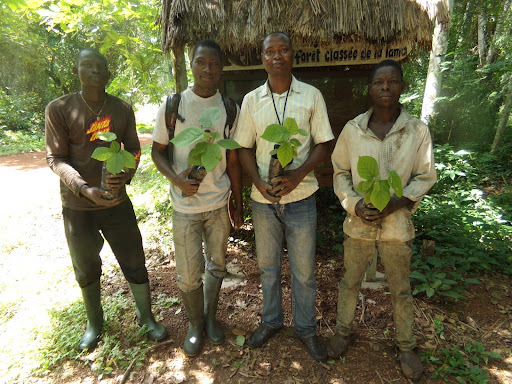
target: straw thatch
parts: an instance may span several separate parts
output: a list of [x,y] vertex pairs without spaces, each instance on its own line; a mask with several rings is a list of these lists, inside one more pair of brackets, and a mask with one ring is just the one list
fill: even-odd
[[440,0],[252,0],[162,0],[162,12],[160,18],[162,29],[162,48],[167,53],[171,48],[188,44],[193,44],[202,39],[208,38],[216,40],[225,50],[236,57],[247,55],[247,52],[258,52],[263,36],[273,31],[284,31],[290,35],[295,45],[312,45],[327,46],[343,42],[355,42],[364,41],[374,44],[382,44],[409,41],[425,46],[431,44],[432,34],[432,18],[437,15],[441,20],[447,17]]

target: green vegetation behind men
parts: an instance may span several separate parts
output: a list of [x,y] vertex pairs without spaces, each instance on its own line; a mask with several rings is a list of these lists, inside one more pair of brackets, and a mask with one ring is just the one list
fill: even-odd
[[136,131],[133,109],[129,104],[104,92],[110,77],[106,59],[96,49],[84,49],[79,52],[74,72],[78,75],[81,85],[80,91],[60,97],[49,104],[45,111],[47,163],[60,178],[60,185],[65,233],[77,282],[81,289],[87,315],[87,328],[79,344],[79,349],[93,349],[97,344],[103,324],[100,288],[101,266],[100,252],[106,239],[118,261],[135,299],[137,316],[139,324],[147,327],[149,338],[159,341],[167,336],[167,330],[154,319],[151,309],[149,283],[141,237],[132,205],[124,187],[135,174],[135,169],[108,176],[107,183],[110,189],[118,190],[118,196],[112,200],[109,193],[101,190],[102,163],[91,158],[92,151],[105,144],[96,136],[101,132],[114,132],[119,142],[139,160],[140,156],[140,146]]
[[[204,331],[213,344],[221,344],[225,337],[221,326],[215,318],[221,285],[227,271],[225,258],[231,225],[228,213],[228,201],[231,188],[235,202],[234,226],[239,227],[242,223],[242,206],[241,169],[236,150],[230,150],[228,157],[225,149],[222,149],[222,161],[200,181],[188,177],[194,167],[189,166],[188,159],[192,145],[183,148],[175,147],[172,153],[174,159],[168,159],[169,134],[166,125],[166,103],[158,111],[153,137],[152,158],[157,168],[170,182],[170,193],[173,204],[173,236],[177,275],[177,284],[182,297],[189,321],[189,327],[184,343],[184,351],[189,356],[195,356],[200,352]],[[175,136],[189,127],[200,127],[199,119],[202,113],[209,108],[218,108],[222,116],[213,127],[207,128],[224,136],[227,114],[222,97],[217,88],[222,71],[222,52],[218,44],[210,40],[204,40],[195,45],[191,63],[194,85],[182,92],[177,112],[181,119],[177,119],[175,125]],[[236,120],[232,127],[227,127],[231,135],[235,131]],[[203,268],[205,270],[204,283],[202,277]],[[203,239],[205,245],[203,254]]]
[[[414,310],[409,278],[412,240],[415,235],[411,217],[423,197],[436,181],[436,176],[431,137],[427,126],[419,120],[409,115],[401,105],[399,99],[405,85],[400,64],[390,60],[385,60],[377,65],[370,74],[368,88],[372,104],[370,110],[347,123],[341,133],[332,155],[334,171],[334,189],[347,213],[343,228],[346,236],[344,243],[344,260],[345,274],[339,285],[338,310],[335,335],[330,338],[327,347],[330,357],[337,358],[344,355],[348,349],[359,291],[363,277],[376,249],[384,266],[391,294],[396,332],[395,340],[398,348],[402,372],[408,379],[417,380],[421,378],[423,371],[420,359],[414,351],[416,343],[413,333]],[[356,171],[359,156],[376,156],[380,167],[380,177],[384,178],[390,170],[395,170],[402,179],[403,197],[393,196],[382,212],[365,202],[363,196],[356,188],[363,178]]]

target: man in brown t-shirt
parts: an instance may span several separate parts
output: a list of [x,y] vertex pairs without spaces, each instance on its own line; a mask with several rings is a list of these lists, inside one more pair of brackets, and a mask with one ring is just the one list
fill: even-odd
[[59,176],[65,232],[77,282],[81,288],[88,319],[87,328],[78,346],[81,350],[94,348],[97,344],[103,323],[103,314],[100,297],[101,260],[99,254],[105,238],[113,251],[134,296],[139,324],[148,328],[149,338],[159,341],[168,335],[164,326],[156,322],[151,311],[149,284],[141,236],[131,202],[126,193],[125,185],[134,175],[135,169],[108,176],[107,185],[119,193],[113,200],[109,193],[101,189],[102,162],[91,158],[91,154],[97,147],[107,145],[96,136],[101,132],[114,132],[117,136],[117,141],[136,157],[137,164],[140,157],[140,144],[136,132],[134,112],[129,104],[105,92],[110,75],[105,57],[97,50],[89,48],[79,51],[74,71],[80,79],[81,91],[60,97],[48,104],[45,112],[47,161],[51,169]]

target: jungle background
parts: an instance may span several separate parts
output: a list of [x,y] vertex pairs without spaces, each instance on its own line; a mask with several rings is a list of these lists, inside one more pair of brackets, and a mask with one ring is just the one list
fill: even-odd
[[[245,347],[245,337],[259,322],[261,301],[249,206],[245,211],[246,225],[230,237],[228,257],[233,285],[223,288],[218,315],[229,335],[223,348],[206,344],[200,357],[187,360],[180,349],[187,323],[175,284],[171,228],[172,204],[167,197],[167,184],[153,167],[146,144],[141,164],[130,190],[143,234],[151,278],[155,313],[172,335],[165,345],[150,344],[135,324],[132,299],[108,248],[104,254],[104,299],[107,323],[100,346],[92,353],[79,353],[75,348],[85,323],[85,316],[69,264],[60,218],[57,182],[40,157],[28,155],[44,149],[44,108],[50,100],[80,88],[72,69],[79,48],[95,46],[107,57],[112,75],[107,91],[134,104],[142,143],[148,144],[155,108],[174,87],[170,58],[162,54],[158,21],[160,1],[113,0],[4,0],[0,5],[0,149],[2,173],[1,268],[4,277],[0,283],[0,383],[120,383],[125,375],[128,382],[161,383],[377,383],[406,382],[398,371],[392,342],[393,330],[390,299],[385,287],[379,290],[363,289],[356,319],[357,341],[345,358],[323,364],[314,363],[295,338],[288,308],[285,329],[264,349],[253,351]],[[429,124],[434,141],[438,182],[424,199],[414,219],[417,231],[411,277],[414,291],[417,323],[415,330],[427,373],[425,382],[512,383],[512,166],[512,45],[510,0],[467,0],[454,2],[447,47],[441,66],[442,85]],[[319,334],[329,338],[335,325],[337,283],[342,275],[342,227],[344,213],[331,188],[321,188],[318,197],[319,218],[317,264]],[[420,48],[403,66],[408,87],[401,101],[414,116],[421,116],[430,51]],[[285,301],[289,302],[289,275],[284,274]]]

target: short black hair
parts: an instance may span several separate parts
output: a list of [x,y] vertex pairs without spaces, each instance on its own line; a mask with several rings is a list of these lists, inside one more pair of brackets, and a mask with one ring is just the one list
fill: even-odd
[[107,63],[107,61],[105,57],[98,49],[90,47],[88,47],[86,48],[80,49],[76,57],[77,66],[80,60],[81,55],[86,52],[90,52],[96,54],[102,58],[105,62],[106,65]]
[[403,82],[403,71],[400,64],[396,61],[388,59],[387,59],[380,62],[374,67],[369,76],[368,82],[371,83],[373,80],[378,69],[385,67],[392,67],[396,69],[400,74],[401,79]]
[[198,49],[201,47],[206,47],[214,49],[217,53],[221,62],[223,61],[223,57],[222,50],[219,44],[213,40],[209,39],[205,39],[200,41],[195,45],[195,46],[193,50],[192,57],[192,61],[194,60]]
[[292,49],[292,42],[290,36],[286,33],[282,31],[274,31],[276,32],[272,32],[266,35],[262,41],[261,46],[263,51],[264,47],[263,46],[265,40],[269,37],[273,35],[282,35],[288,40],[289,44],[289,45]]

